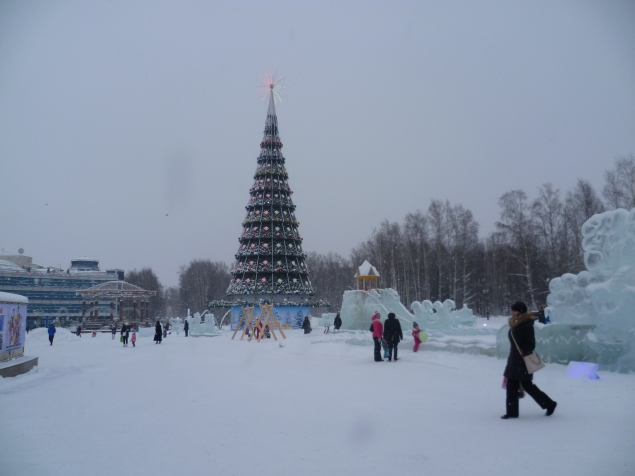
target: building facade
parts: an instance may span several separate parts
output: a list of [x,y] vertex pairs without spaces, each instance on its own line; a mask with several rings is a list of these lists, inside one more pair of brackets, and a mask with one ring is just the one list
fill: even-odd
[[[70,320],[80,320],[83,315],[88,318],[91,314],[103,319],[109,319],[112,310],[118,304],[112,300],[104,300],[103,302],[83,304],[83,298],[76,292],[109,281],[124,280],[123,271],[117,269],[100,271],[98,259],[82,258],[72,260],[71,265],[66,271],[34,265],[31,258],[23,255],[15,256],[0,256],[0,291],[22,295],[28,298],[28,317],[27,326],[30,328],[47,325],[57,319],[61,321]],[[23,263],[24,267],[16,263]]]

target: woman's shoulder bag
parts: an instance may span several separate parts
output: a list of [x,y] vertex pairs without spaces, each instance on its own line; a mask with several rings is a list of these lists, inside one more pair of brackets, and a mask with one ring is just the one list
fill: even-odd
[[545,367],[545,363],[543,362],[535,351],[528,355],[524,356],[514,337],[513,330],[510,329],[511,336],[521,356],[522,356],[529,374],[532,374]]

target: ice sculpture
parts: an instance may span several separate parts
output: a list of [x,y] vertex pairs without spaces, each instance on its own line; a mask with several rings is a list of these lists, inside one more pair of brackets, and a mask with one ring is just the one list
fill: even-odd
[[567,274],[550,282],[550,293],[547,299],[552,323],[573,328],[587,327],[588,331],[578,345],[585,349],[585,359],[568,359],[597,362],[602,369],[624,372],[635,372],[635,208],[630,211],[619,209],[595,215],[585,222],[582,228],[585,270],[577,275]]
[[325,327],[328,326],[332,326],[336,313],[323,313],[321,317],[321,325]]
[[425,300],[421,302],[415,301],[411,303],[411,308],[414,312],[418,323],[423,329],[432,330],[448,331],[459,326],[472,326],[476,323],[476,318],[473,314],[472,310],[465,306],[459,310],[455,310],[456,306],[455,302],[450,299],[446,299],[442,304],[439,300],[433,303],[429,300]]
[[181,318],[177,317],[175,318],[170,318],[169,321],[171,332],[175,333],[177,336],[182,330],[183,332],[184,322]]
[[192,336],[214,336],[221,335],[216,325],[214,314],[207,312],[205,314],[205,320],[203,321],[200,313],[196,312],[193,317],[189,316],[189,310],[187,319],[189,323],[189,334]]
[[394,289],[389,288],[385,289],[373,289],[369,291],[357,290],[345,291],[340,316],[342,320],[342,329],[351,330],[367,330],[370,325],[372,316],[377,310],[381,315],[382,321],[386,319],[389,312],[394,312],[404,328],[407,329],[411,327],[414,317],[403,305],[400,300],[399,294]]

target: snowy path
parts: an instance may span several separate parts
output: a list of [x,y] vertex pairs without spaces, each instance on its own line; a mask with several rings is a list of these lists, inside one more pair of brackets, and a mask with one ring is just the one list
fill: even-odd
[[372,362],[372,348],[343,343],[344,336],[323,335],[318,328],[310,337],[290,330],[282,348],[273,340],[258,344],[230,340],[230,332],[214,338],[169,337],[159,346],[146,337],[126,349],[106,334],[81,339],[60,330],[52,348],[40,330],[28,334],[26,354],[40,356],[39,369],[26,375],[0,381],[0,475],[29,475],[241,475],[504,475],[635,475],[635,376],[601,372],[599,381],[567,379],[564,366],[550,365],[539,373],[535,382],[560,404],[553,417],[548,417],[528,396],[521,404],[521,419],[503,422],[504,392],[500,387],[504,362],[490,357],[434,352],[412,354],[410,342],[401,346],[400,362]]

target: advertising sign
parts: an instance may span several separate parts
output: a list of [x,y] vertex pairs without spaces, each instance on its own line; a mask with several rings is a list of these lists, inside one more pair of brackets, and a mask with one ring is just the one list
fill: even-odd
[[[296,329],[301,328],[304,317],[310,317],[310,308],[307,306],[274,306],[273,313],[280,324],[284,326],[290,326]],[[235,306],[231,308],[231,330],[235,330],[242,316],[242,306]],[[254,317],[260,317],[260,307],[256,304],[254,311]],[[241,327],[241,330],[244,326],[244,322]]]
[[8,351],[24,347],[26,331],[26,316],[27,306],[24,304],[10,304],[2,303],[0,306],[0,352]]

